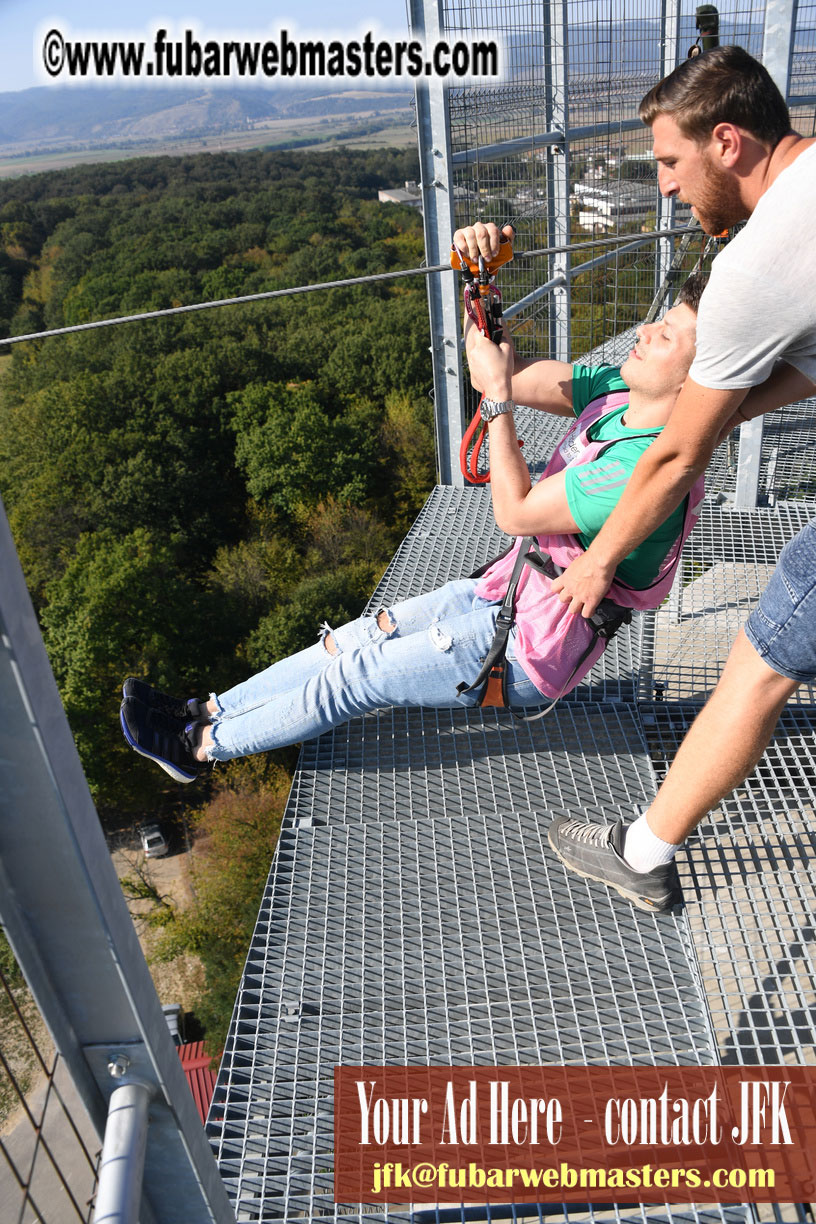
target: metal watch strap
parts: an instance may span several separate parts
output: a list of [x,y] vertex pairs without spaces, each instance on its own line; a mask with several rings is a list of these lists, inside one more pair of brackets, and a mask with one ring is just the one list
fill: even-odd
[[492,420],[496,417],[508,413],[512,413],[516,405],[513,400],[497,401],[483,397],[480,406],[480,412],[483,421],[488,422]]

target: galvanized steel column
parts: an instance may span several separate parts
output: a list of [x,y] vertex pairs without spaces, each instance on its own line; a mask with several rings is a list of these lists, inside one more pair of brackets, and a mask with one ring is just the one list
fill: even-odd
[[[661,79],[671,73],[678,63],[678,45],[680,10],[680,0],[662,0],[660,21]],[[673,259],[675,238],[669,237],[658,241],[655,262],[655,295],[659,293],[665,278],[668,274]],[[660,230],[674,227],[676,206],[674,197],[663,197],[658,191],[658,201],[656,213],[656,229]]]
[[[789,93],[791,59],[797,8],[797,0],[767,0],[765,8],[765,20],[762,61],[786,100]],[[734,505],[736,509],[751,509],[757,506],[764,427],[764,417],[760,416],[741,426],[739,436],[739,455]]]
[[[570,240],[568,100],[568,16],[566,0],[550,0],[544,6],[545,111],[547,131],[555,131],[562,137],[557,144],[548,144],[546,153],[548,246],[566,247]],[[549,281],[554,285],[549,304],[549,358],[564,361],[571,361],[571,302],[570,255],[567,250],[549,256]]]
[[[463,372],[460,342],[460,318],[457,274],[452,270],[427,276],[433,374],[438,478],[440,483],[463,486],[465,481],[459,469],[458,454],[464,425]],[[441,77],[427,76],[417,80],[416,103],[426,261],[430,266],[448,262],[452,235],[455,227],[448,90]],[[423,39],[428,50],[443,37],[442,0],[410,0],[409,20],[412,37]]]

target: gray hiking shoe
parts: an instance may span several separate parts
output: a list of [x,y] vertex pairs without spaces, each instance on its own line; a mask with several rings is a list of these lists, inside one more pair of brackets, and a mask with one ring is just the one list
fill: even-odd
[[636,872],[625,861],[622,854],[626,828],[622,819],[612,825],[601,825],[567,817],[558,817],[551,822],[548,835],[550,845],[566,867],[585,878],[606,884],[640,909],[653,913],[668,910],[683,900],[675,863],[660,866],[644,873]]

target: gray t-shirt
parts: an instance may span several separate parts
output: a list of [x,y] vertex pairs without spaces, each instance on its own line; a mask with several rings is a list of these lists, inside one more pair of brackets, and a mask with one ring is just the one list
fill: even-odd
[[700,385],[714,389],[734,389],[755,386],[767,380],[777,359],[783,359],[816,382],[816,143],[803,152],[777,178],[761,198],[746,226],[714,260],[711,277],[701,300],[698,316],[696,355],[689,376]]

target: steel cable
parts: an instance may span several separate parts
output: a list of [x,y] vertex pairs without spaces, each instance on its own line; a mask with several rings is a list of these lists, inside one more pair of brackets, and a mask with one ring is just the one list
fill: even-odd
[[[8,346],[26,341],[37,340],[98,329],[126,323],[138,322],[244,303],[265,301],[320,290],[340,288],[452,270],[450,264],[438,264],[413,269],[374,274],[275,290],[115,317],[14,336],[0,339],[0,346]],[[685,232],[685,226],[646,233],[639,238],[630,234],[609,238],[515,253],[515,259],[529,258],[619,244],[641,240],[645,244],[657,238],[675,236]]]

